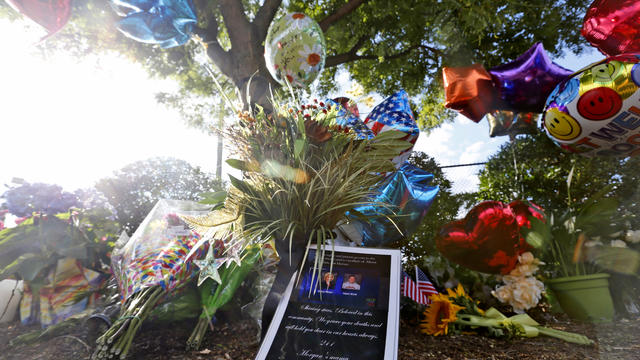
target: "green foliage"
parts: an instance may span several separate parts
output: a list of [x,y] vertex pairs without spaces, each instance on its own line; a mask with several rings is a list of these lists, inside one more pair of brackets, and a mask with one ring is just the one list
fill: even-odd
[[531,225],[530,229],[523,227],[522,230],[528,243],[539,251],[541,260],[545,263],[544,267],[551,277],[585,275],[599,272],[603,270],[594,264],[583,262],[581,254],[585,241],[590,238],[609,239],[614,239],[621,230],[623,226],[621,217],[616,217],[618,201],[612,198],[603,197],[611,192],[612,186],[608,186],[580,204],[573,204],[558,216],[554,214],[546,214],[544,221],[530,217]]
[[[565,48],[578,52],[586,45],[579,33],[584,13],[591,0],[552,1],[546,0],[521,1],[517,0],[502,1],[488,0],[457,1],[453,0],[437,1],[418,0],[414,1],[401,1],[371,2],[359,7],[350,15],[343,18],[325,33],[330,55],[341,54],[356,50],[344,67],[354,79],[363,84],[366,90],[376,91],[389,96],[396,88],[403,87],[411,94],[421,94],[419,101],[421,110],[419,120],[423,128],[435,127],[446,120],[452,120],[452,113],[445,111],[443,105],[441,67],[446,66],[464,66],[475,62],[483,64],[488,68],[513,60],[537,41],[542,41],[549,52],[554,55],[560,55]],[[290,8],[308,13],[317,19],[322,19],[333,12],[339,5],[341,1],[324,1],[311,4],[301,1],[292,1]],[[320,82],[323,89],[335,88],[332,71],[326,71]]]
[[362,205],[382,178],[381,174],[395,170],[391,159],[411,146],[408,142],[399,140],[406,135],[397,131],[386,131],[369,140],[358,140],[354,132],[335,124],[337,109],[321,104],[301,105],[272,99],[274,112],[266,115],[262,110],[240,113],[238,123],[228,129],[227,136],[237,150],[238,159],[230,160],[229,164],[243,171],[243,180],[230,176],[231,186],[225,201],[225,207],[204,217],[186,219],[195,230],[218,240],[231,238],[243,248],[257,243],[262,244],[274,239],[277,251],[290,251],[294,248],[299,249],[315,244],[320,255],[316,257],[315,271],[324,258],[324,251],[319,249],[332,235],[331,231],[341,222],[348,222],[347,213]]
[[[518,198],[529,200],[543,207],[547,216],[546,224],[536,219],[531,219],[532,228],[524,233],[528,243],[544,252],[543,258],[552,274],[571,274],[598,271],[597,267],[574,264],[572,257],[579,234],[584,233],[588,239],[599,239],[603,242],[621,238],[620,229],[637,229],[640,224],[636,215],[640,198],[637,173],[638,159],[588,158],[564,152],[542,133],[520,136],[514,141],[506,144],[491,158],[480,173],[479,200],[496,200],[508,202]],[[589,260],[593,263],[605,261],[600,256]]]
[[111,205],[115,208],[117,220],[130,235],[136,229],[159,199],[192,200],[198,201],[206,199],[200,194],[222,190],[224,185],[221,181],[204,172],[198,167],[193,167],[185,161],[171,158],[152,158],[130,164],[115,172],[113,176],[99,180],[96,185],[96,189],[103,193]]
[[40,284],[44,282],[44,278],[55,266],[59,258],[70,257],[80,260],[88,268],[100,270],[109,262],[107,255],[113,245],[118,227],[116,223],[107,219],[101,210],[85,210],[78,213],[74,212],[71,216],[64,214],[53,216],[43,216],[37,215],[17,226],[0,231],[0,279],[13,277]]
[[[338,13],[347,2],[343,0],[329,0],[307,1],[287,1],[279,7],[278,16],[287,11],[301,11],[319,21],[324,25],[328,51],[327,66],[320,80],[319,90],[322,95],[336,88],[335,77],[338,69],[344,69],[367,90],[388,95],[402,86],[411,94],[421,94],[415,99],[419,109],[419,124],[427,129],[453,119],[453,113],[443,108],[441,70],[443,66],[462,66],[476,62],[491,67],[514,59],[537,41],[541,41],[552,55],[560,55],[565,48],[578,53],[587,45],[579,34],[583,15],[592,0],[506,0],[455,0],[365,1],[350,12]],[[153,77],[174,77],[181,85],[181,90],[172,94],[159,94],[159,100],[181,111],[190,125],[203,128],[213,109],[214,101],[200,101],[217,93],[209,77],[192,55],[201,46],[193,41],[184,46],[164,50],[126,38],[114,28],[118,17],[105,0],[81,0],[73,2],[72,21],[57,35],[47,40],[46,49],[70,51],[79,55],[100,52],[117,52],[143,65]],[[195,1],[201,33],[209,37],[210,49],[219,47],[219,55],[211,56],[214,50],[207,53],[226,77],[225,90],[242,87],[250,75],[257,71],[274,87],[278,87],[270,78],[265,68],[262,49],[266,28],[254,24],[262,7],[271,1],[248,0],[224,3],[220,1]],[[238,21],[227,21],[228,7],[236,8],[245,15]],[[5,4],[0,2],[0,17],[17,17]]]
[[[509,203],[515,199],[524,199],[529,200],[541,206],[548,212],[563,213],[570,203],[583,203],[596,192],[610,184],[617,190],[622,184],[619,169],[624,166],[625,161],[612,158],[585,158],[563,151],[541,132],[533,135],[520,136],[514,141],[504,144],[499,151],[490,158],[484,168],[480,171],[478,200],[497,200]],[[567,181],[569,174],[574,166],[569,201],[567,190]],[[636,184],[637,180],[630,180]]]

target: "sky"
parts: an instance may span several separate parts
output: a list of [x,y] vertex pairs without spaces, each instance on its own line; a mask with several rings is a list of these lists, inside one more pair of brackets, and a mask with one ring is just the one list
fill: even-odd
[[[98,180],[132,162],[158,156],[169,156],[184,160],[211,173],[215,171],[216,139],[198,130],[187,128],[178,113],[156,102],[154,96],[158,92],[175,90],[177,85],[169,80],[150,79],[144,69],[114,55],[91,56],[80,60],[64,54],[50,54],[44,59],[35,55],[34,44],[46,33],[36,25],[0,19],[0,33],[13,35],[3,37],[3,55],[0,59],[0,189],[15,177],[31,182],[42,182],[59,184],[67,190],[90,187]],[[486,119],[477,124],[459,115],[455,122],[444,124],[427,135],[421,134],[414,149],[432,155],[442,166],[486,161],[508,139],[504,137],[490,138]],[[480,168],[449,169],[445,172],[454,183],[454,191],[473,190],[478,178],[472,174]],[[576,70],[603,57],[595,51],[589,51],[578,58],[571,55],[555,61],[560,65]],[[338,77],[341,91],[351,87],[347,73]],[[362,113],[369,110],[361,107]]]

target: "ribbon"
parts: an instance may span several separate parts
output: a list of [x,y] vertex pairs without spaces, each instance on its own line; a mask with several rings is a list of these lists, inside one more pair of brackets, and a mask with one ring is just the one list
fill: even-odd
[[560,339],[569,342],[584,345],[589,345],[594,342],[583,335],[562,331],[541,326],[527,314],[519,314],[511,317],[507,317],[493,307],[486,311],[484,316],[480,316],[467,314],[458,314],[455,323],[475,327],[479,326],[486,327],[492,327],[502,329],[507,329],[514,326],[518,328],[519,335],[526,337],[536,337],[541,334]]
[[140,42],[159,45],[164,48],[168,48],[182,45],[190,39],[193,26],[197,24],[197,18],[192,0],[111,0],[112,5],[118,14],[125,17],[118,22],[118,29],[126,36]]

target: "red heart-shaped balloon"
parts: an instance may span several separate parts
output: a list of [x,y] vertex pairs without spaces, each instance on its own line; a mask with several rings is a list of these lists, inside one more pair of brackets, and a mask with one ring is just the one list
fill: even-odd
[[638,26],[638,19],[640,16],[640,2],[637,0],[595,0],[588,9],[585,16],[583,26],[581,33],[592,45],[596,47],[607,56],[611,56],[623,53],[640,52],[640,26]]
[[448,259],[470,269],[482,272],[507,274],[515,268],[518,256],[530,248],[520,233],[520,226],[530,226],[527,217],[531,215],[536,216],[535,211],[531,211],[526,203],[516,202],[506,205],[497,201],[485,201],[472,208],[464,219],[452,222],[442,227],[436,239],[436,245],[439,251]]
[[7,0],[9,4],[13,6],[18,11],[40,25],[47,29],[50,35],[61,29],[69,20],[71,13],[71,0]]

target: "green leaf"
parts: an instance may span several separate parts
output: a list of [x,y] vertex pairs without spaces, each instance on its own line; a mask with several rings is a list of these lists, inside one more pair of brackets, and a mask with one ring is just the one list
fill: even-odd
[[226,162],[228,165],[235,169],[237,169],[243,171],[248,171],[248,167],[246,163],[246,162],[243,161],[238,159],[227,159]]
[[297,159],[298,157],[299,159],[300,155],[304,149],[306,143],[304,139],[296,139],[294,145],[294,154]]
[[390,140],[394,140],[401,139],[407,135],[406,133],[396,130],[391,130],[383,132],[382,132],[377,135],[371,140],[373,143],[377,143]]
[[530,231],[526,233],[525,238],[528,244],[537,249],[539,249],[543,247],[545,241],[543,236],[541,233],[534,231]]
[[231,299],[237,289],[242,283],[249,272],[260,257],[261,253],[259,246],[252,246],[246,250],[242,257],[241,265],[239,266],[233,262],[220,270],[221,276],[221,283],[216,288],[215,293],[211,294],[211,285],[213,285],[213,280],[209,279],[200,287],[202,306],[208,310],[203,311],[201,317],[206,317],[207,313],[211,316],[221,307]]
[[596,202],[612,191],[614,187],[614,184],[609,184],[605,186],[595,194],[593,195],[583,203],[582,207],[583,211],[588,208],[590,207]]
[[583,209],[580,214],[576,218],[576,228],[585,230],[596,230],[601,225],[607,224],[611,222],[613,216],[617,213],[617,209],[619,204],[617,200],[612,198],[605,198],[598,201]]
[[229,175],[229,177],[231,184],[239,190],[248,195],[252,195],[253,193],[253,189],[245,182],[239,179],[238,179],[231,175]]
[[547,243],[551,240],[552,236],[550,228],[546,223],[537,218],[530,216],[529,219],[530,220],[531,228],[529,229],[525,227],[521,228],[521,232],[525,239],[529,244],[535,248],[541,248]]
[[224,202],[227,196],[227,192],[223,190],[220,191],[200,193],[200,197],[203,199],[199,201],[199,203],[216,205]]
[[33,281],[42,270],[50,265],[50,264],[57,259],[53,258],[48,259],[38,254],[28,253],[30,254],[23,254],[10,264],[0,271],[0,278],[7,278],[17,273],[24,281]]

